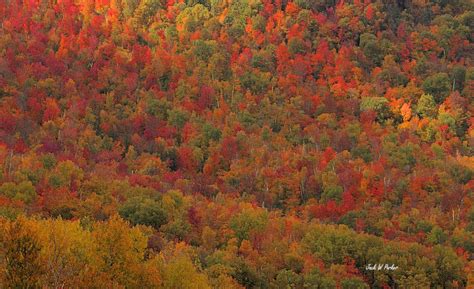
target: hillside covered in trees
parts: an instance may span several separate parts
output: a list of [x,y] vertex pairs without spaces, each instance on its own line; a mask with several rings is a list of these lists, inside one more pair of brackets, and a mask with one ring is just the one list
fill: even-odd
[[[474,3],[469,0],[125,0],[0,0],[0,288],[197,288],[271,288],[474,288],[474,42]],[[395,264],[396,270],[368,270],[369,264]]]

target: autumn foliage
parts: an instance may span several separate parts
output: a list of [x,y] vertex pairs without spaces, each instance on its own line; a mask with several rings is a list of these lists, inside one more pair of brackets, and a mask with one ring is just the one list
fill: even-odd
[[[0,0],[0,288],[474,288],[474,65],[474,7],[472,1],[294,0]],[[397,264],[398,270],[366,271],[367,264]]]

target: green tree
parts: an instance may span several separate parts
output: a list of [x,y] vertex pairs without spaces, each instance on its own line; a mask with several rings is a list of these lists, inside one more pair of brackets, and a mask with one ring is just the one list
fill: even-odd
[[455,66],[452,70],[450,74],[452,82],[452,89],[454,90],[463,91],[466,75],[466,68],[462,66]]
[[183,24],[185,28],[188,32],[194,32],[201,25],[211,17],[210,13],[208,9],[204,5],[200,4],[195,5],[190,7],[185,8],[176,18],[176,22],[179,24]]
[[275,283],[276,288],[289,289],[296,289],[301,288],[303,284],[303,277],[294,272],[290,270],[285,269],[280,271],[279,271],[275,279],[274,285]]
[[121,0],[121,4],[123,16],[128,19],[129,18],[132,16],[135,10],[138,6],[140,1],[138,0]]
[[437,226],[433,227],[427,237],[427,241],[432,244],[434,245],[438,244],[442,244],[447,240],[447,236],[441,228]]
[[260,230],[264,229],[268,221],[268,215],[264,212],[259,212],[253,209],[247,208],[240,213],[234,216],[230,221],[230,228],[234,231],[237,238],[241,241],[245,239],[249,239],[251,233]]
[[325,289],[336,288],[336,282],[332,277],[323,275],[318,269],[313,269],[313,270],[304,276],[304,283],[303,287],[306,288],[310,289],[315,288]]
[[432,280],[432,284],[434,284],[446,288],[452,288],[453,284],[453,281],[455,281],[462,287],[464,287],[466,283],[466,277],[463,271],[463,265],[461,261],[457,256],[455,252],[450,248],[443,246],[438,245],[433,248],[434,253],[434,257],[436,264],[437,276],[437,280]]
[[432,95],[428,94],[422,94],[420,98],[417,103],[416,110],[417,112],[420,116],[425,117],[435,118],[437,113],[437,106],[435,101]]
[[321,196],[321,200],[323,201],[327,201],[331,200],[340,201],[342,197],[343,189],[343,187],[339,185],[339,181],[337,176],[335,172],[329,171],[331,172],[323,172],[322,175],[323,191]]
[[388,101],[386,98],[382,97],[367,97],[362,99],[360,106],[361,111],[366,111],[370,110],[376,112],[377,114],[377,120],[381,122],[385,121],[393,115],[390,110],[388,105]]
[[356,278],[348,278],[350,279],[345,279],[341,281],[341,287],[344,289],[366,289],[370,288],[363,280]]
[[360,36],[360,40],[359,45],[363,52],[366,57],[372,61],[376,66],[380,66],[384,57],[382,48],[380,46],[376,36],[372,34],[368,33],[365,33]]
[[431,94],[434,98],[437,103],[442,103],[449,94],[451,89],[451,82],[449,77],[447,73],[437,73],[426,78],[423,83],[423,89],[427,94]]
[[169,123],[178,128],[183,128],[183,127],[189,119],[189,115],[184,111],[181,109],[175,108],[167,111],[169,116],[168,119]]
[[22,201],[27,204],[31,203],[35,200],[37,196],[36,189],[30,181],[24,181],[17,184],[12,182],[8,182],[4,183],[0,186],[0,195],[3,195],[11,199],[16,200]]
[[119,213],[121,217],[129,221],[134,225],[139,224],[151,226],[158,229],[167,222],[167,216],[166,212],[163,208],[161,202],[150,198],[144,197],[134,197],[126,201],[125,204],[119,209]]
[[161,5],[160,0],[140,0],[139,3],[138,7],[135,9],[134,14],[132,21],[137,27],[143,25],[149,25],[153,16],[154,16],[161,7]]
[[305,45],[302,39],[296,37],[292,37],[288,42],[288,48],[289,52],[293,55],[298,54],[303,54],[305,51]]
[[209,58],[215,53],[216,49],[216,44],[212,42],[200,40],[196,40],[193,44],[193,50],[194,54],[199,60],[204,61],[208,61]]

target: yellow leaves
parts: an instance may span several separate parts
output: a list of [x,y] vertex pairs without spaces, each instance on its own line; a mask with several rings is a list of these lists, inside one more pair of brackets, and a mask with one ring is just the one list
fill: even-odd
[[95,246],[91,236],[90,232],[82,229],[78,221],[73,222],[69,222],[58,219],[54,220],[50,219],[39,223],[33,220],[29,220],[29,226],[37,225],[38,229],[38,238],[43,245],[40,256],[42,264],[45,264],[48,273],[44,277],[43,282],[54,288],[61,286],[71,287],[75,286],[75,282],[81,275],[84,265],[82,260],[90,260],[91,263],[97,264],[97,257],[94,253],[93,247]]
[[208,283],[207,275],[198,272],[196,268],[189,258],[183,256],[178,258],[165,266],[163,272],[163,288],[170,289],[204,289],[211,288]]
[[80,168],[73,162],[69,160],[68,160],[60,162],[57,166],[57,172],[67,179],[75,178],[81,180],[82,180],[84,174],[81,168]]
[[[57,82],[54,78],[46,78],[38,81],[37,84],[38,88],[40,88],[52,93],[58,92],[59,88],[59,86]],[[63,43],[63,38],[62,41]]]
[[170,190],[165,194],[163,195],[162,202],[163,207],[168,213],[171,218],[176,218],[180,216],[188,206],[190,201],[189,197],[185,197],[181,191],[177,190]]
[[92,233],[95,244],[97,244],[96,253],[100,259],[100,265],[98,269],[103,273],[107,274],[113,281],[128,288],[139,288],[143,286],[147,288],[157,288],[159,280],[158,278],[151,276],[145,273],[154,270],[149,263],[144,261],[144,253],[147,246],[147,239],[141,230],[137,227],[130,228],[128,223],[117,216],[114,216],[106,222],[96,224]]
[[202,247],[206,249],[207,250],[211,250],[215,248],[217,244],[217,233],[209,227],[207,226],[206,225],[203,229],[201,238],[202,242]]
[[335,172],[329,171],[331,172],[323,172],[322,174],[322,178],[323,186],[328,186],[337,185],[338,183],[338,178]]
[[193,263],[194,255],[191,247],[190,247],[183,242],[180,242],[170,246],[160,253],[158,257],[161,261],[159,263],[160,271],[162,275],[162,284],[161,288],[170,289],[204,289],[211,288],[206,275],[200,272],[198,266]]
[[244,287],[238,283],[231,277],[225,274],[221,274],[217,276],[217,277],[210,281],[212,286],[212,288],[219,289],[243,289],[246,287]]
[[136,161],[130,161],[131,166],[129,167],[135,170],[140,174],[144,175],[155,176],[155,175],[159,176],[163,175],[161,174],[166,171],[166,165],[159,157],[155,157],[151,155],[145,154],[139,157]]
[[[39,250],[34,260],[41,269],[33,268],[38,275],[38,281],[41,288],[108,288],[112,287],[117,288],[158,288],[161,281],[158,263],[156,259],[144,260],[144,255],[147,244],[147,238],[139,227],[130,228],[128,223],[115,216],[105,222],[93,224],[92,231],[81,226],[79,221],[66,221],[59,219],[42,220],[21,218],[17,221],[11,222],[0,221],[0,242],[10,238],[12,248],[21,248],[18,237],[27,236]],[[25,272],[17,270],[15,274],[17,281],[23,279]],[[16,234],[11,230],[15,225],[20,229]]]
[[10,288],[40,288],[39,283],[41,275],[44,269],[42,265],[39,261],[38,255],[41,247],[36,237],[35,227],[30,227],[26,222],[25,218],[21,217],[14,222],[6,222],[2,223],[0,238],[0,257],[1,255],[0,264],[0,285]]
[[337,124],[336,115],[333,113],[322,113],[322,114],[318,116],[317,120],[322,123],[326,125],[331,128],[333,128],[337,126]]
[[[103,257],[106,262],[112,262],[108,265],[113,265],[114,261],[124,261],[129,262],[138,261],[143,258],[142,253],[146,247],[146,238],[137,227],[129,228],[128,223],[117,216],[114,216],[106,222],[96,224],[94,228],[93,235],[98,245],[99,254]],[[121,260],[111,260],[108,258],[118,258]],[[122,234],[127,231],[126,235]]]

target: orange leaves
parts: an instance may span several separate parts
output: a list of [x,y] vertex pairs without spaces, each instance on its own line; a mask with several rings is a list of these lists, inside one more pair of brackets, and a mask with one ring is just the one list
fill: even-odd
[[190,36],[190,41],[193,41],[201,39],[201,33],[200,31],[197,31],[193,32]]
[[95,0],[95,7],[96,11],[100,11],[104,10],[110,6],[110,0]]
[[277,28],[278,27],[279,27],[283,26],[283,22],[285,17],[284,13],[280,10],[278,11],[274,14],[272,18],[275,20]]
[[304,27],[298,23],[296,23],[290,27],[287,34],[288,39],[295,37],[301,38],[304,31]]
[[310,210],[312,217],[320,219],[327,219],[334,220],[338,219],[341,214],[342,210],[342,207],[338,205],[337,204],[334,200],[331,200],[327,202],[328,203],[311,206],[309,210]]
[[462,165],[472,170],[474,170],[474,156],[465,156],[457,155],[456,158],[457,162]]
[[299,7],[293,2],[289,2],[287,5],[285,10],[286,14],[290,15],[294,15],[295,14],[299,11]]
[[43,122],[44,122],[56,119],[59,115],[61,111],[55,99],[49,98],[47,98],[45,103],[45,107],[43,117]]
[[60,45],[56,55],[60,58],[66,58],[70,50],[70,46],[71,42],[70,37],[65,36],[61,36]]
[[219,15],[218,19],[219,23],[223,24],[225,19],[226,19],[228,12],[228,8],[226,7],[223,11],[221,15]]
[[400,109],[401,114],[403,118],[403,122],[404,120],[405,122],[410,120],[412,115],[412,112],[410,108],[410,105],[406,103],[404,103]]
[[331,148],[333,147],[327,147],[324,152],[323,151],[322,157],[319,163],[319,168],[320,170],[324,170],[330,161],[335,158],[336,154],[336,152]]
[[198,164],[196,159],[195,158],[194,153],[192,149],[188,147],[180,147],[178,150],[178,167],[184,171],[185,172],[194,172]]

